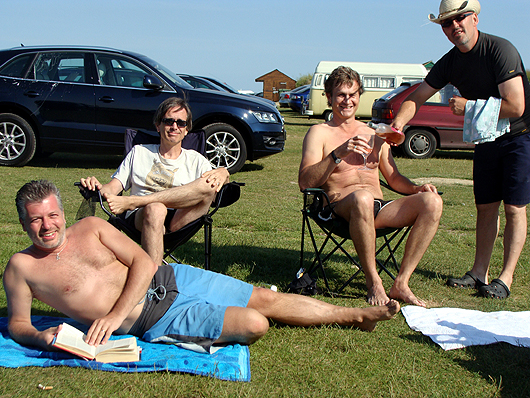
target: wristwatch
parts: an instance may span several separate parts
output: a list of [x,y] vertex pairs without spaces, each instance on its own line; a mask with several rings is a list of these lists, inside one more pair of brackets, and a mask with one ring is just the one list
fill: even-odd
[[342,159],[336,156],[333,150],[331,153],[331,156],[336,164],[339,164],[342,160]]

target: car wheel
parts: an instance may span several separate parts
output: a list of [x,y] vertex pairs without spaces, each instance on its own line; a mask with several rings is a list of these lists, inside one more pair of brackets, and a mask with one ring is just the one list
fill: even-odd
[[223,167],[227,168],[231,175],[242,169],[247,157],[247,151],[245,142],[242,136],[236,129],[229,125],[224,123],[215,123],[205,127],[206,137],[206,155],[213,168]]
[[333,119],[333,115],[332,111],[328,110],[324,112],[323,116],[326,122],[327,121],[331,121]]
[[9,114],[0,114],[0,166],[22,166],[29,162],[34,156],[36,149],[36,139],[32,128],[24,119],[14,114]]
[[437,141],[433,134],[426,130],[418,129],[409,129],[405,135],[405,140],[401,146],[402,149],[405,155],[411,158],[423,159],[432,157],[435,152],[437,145]]

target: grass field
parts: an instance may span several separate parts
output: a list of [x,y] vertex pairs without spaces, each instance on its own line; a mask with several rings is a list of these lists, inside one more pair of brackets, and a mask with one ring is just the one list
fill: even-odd
[[[409,329],[402,315],[398,314],[393,320],[380,324],[372,334],[334,326],[303,329],[273,324],[266,336],[250,347],[252,378],[250,383],[225,382],[210,378],[162,372],[149,374],[118,374],[70,368],[44,368],[0,369],[0,397],[60,396],[65,397],[346,397],[530,397],[530,350],[502,343],[445,352],[419,333]],[[258,285],[275,284],[282,291],[293,278],[299,266],[302,197],[296,184],[303,137],[310,125],[321,121],[307,119],[288,111],[282,111],[286,121],[287,139],[285,152],[247,165],[231,179],[246,183],[239,202],[218,212],[214,219],[212,269]],[[444,211],[438,233],[410,281],[411,289],[431,307],[455,307],[489,311],[530,311],[529,243],[525,245],[516,273],[511,297],[503,302],[476,297],[473,291],[450,289],[444,285],[448,276],[461,276],[470,268],[473,260],[475,214],[472,186],[441,181],[438,187],[443,193]],[[35,160],[24,168],[0,168],[0,262],[2,271],[10,256],[29,245],[29,240],[19,225],[14,204],[15,191],[24,183],[32,179],[46,178],[56,182],[62,192],[68,224],[72,224],[81,200],[73,182],[84,176],[93,175],[106,182],[120,162],[120,157],[56,154],[48,158]],[[411,178],[471,179],[472,153],[468,151],[438,151],[433,159],[415,160],[398,157],[397,163],[402,173]],[[348,298],[322,298],[335,304],[366,307],[364,279],[360,276],[346,290]],[[184,262],[200,266],[203,260],[203,235],[199,234],[177,253]],[[502,232],[493,252],[491,271],[496,278],[502,265]],[[34,314],[58,315],[55,310],[34,301]],[[7,316],[5,292],[0,292],[0,316]],[[40,383],[54,386],[53,390],[43,392],[35,387]],[[335,256],[332,267],[343,268],[341,256]],[[385,286],[390,287],[391,279],[383,276]],[[504,219],[501,215],[501,233]]]

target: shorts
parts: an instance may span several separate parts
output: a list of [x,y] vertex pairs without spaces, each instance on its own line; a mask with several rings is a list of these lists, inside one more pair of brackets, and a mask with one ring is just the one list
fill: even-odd
[[[129,212],[120,214],[119,217],[121,217],[124,222],[129,226],[135,229],[137,229],[135,225],[135,218],[137,213],[139,209],[138,208]],[[166,231],[170,231],[170,224],[176,212],[176,209],[173,209],[169,208],[167,212],[164,224]]]
[[[322,211],[317,216],[324,221],[328,221],[332,219],[333,210],[338,202],[334,202],[322,208]],[[392,200],[374,199],[374,220],[380,211],[387,205],[392,202]]]
[[247,283],[231,277],[183,264],[171,264],[174,270],[175,280],[178,290],[175,300],[161,318],[148,330],[143,334],[142,339],[151,342],[173,343],[187,349],[203,352],[211,352],[211,345],[220,337],[223,327],[225,312],[228,306],[246,307],[253,291],[253,286]]
[[475,204],[487,204],[502,201],[506,204],[515,205],[525,205],[530,203],[530,134],[525,134],[512,137],[503,137],[492,142],[477,144],[474,152],[473,173]]

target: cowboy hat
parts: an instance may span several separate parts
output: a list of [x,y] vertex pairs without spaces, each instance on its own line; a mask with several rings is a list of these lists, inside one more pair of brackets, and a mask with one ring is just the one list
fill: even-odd
[[478,0],[471,0],[467,1],[457,0],[442,0],[440,4],[438,18],[434,14],[430,14],[428,18],[432,22],[439,24],[444,20],[466,12],[474,12],[475,14],[479,14],[481,9],[480,4]]

